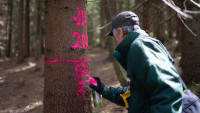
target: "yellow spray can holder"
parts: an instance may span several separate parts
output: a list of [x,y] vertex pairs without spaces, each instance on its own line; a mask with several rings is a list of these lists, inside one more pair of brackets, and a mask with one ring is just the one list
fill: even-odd
[[129,109],[127,108],[129,108],[129,104],[127,98],[131,97],[130,96],[130,90],[129,90],[123,94],[120,94],[120,95],[124,101],[125,105],[125,108]]

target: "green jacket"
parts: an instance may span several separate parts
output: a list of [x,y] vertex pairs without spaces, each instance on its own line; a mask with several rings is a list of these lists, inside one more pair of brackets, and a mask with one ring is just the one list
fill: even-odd
[[[145,31],[141,30],[135,30],[128,35],[117,47],[114,56],[125,70],[127,71],[127,75],[130,79],[130,85],[127,87],[105,87],[103,91],[103,97],[119,105],[124,106],[124,102],[120,95],[121,92],[125,92],[130,89],[131,93],[131,97],[129,99],[129,106],[128,113],[182,113],[182,98],[183,90],[180,78],[173,64],[174,61],[160,41],[150,37]],[[142,94],[147,95],[145,97],[140,95]],[[139,89],[139,94],[137,93]],[[137,92],[135,91],[137,88]]]

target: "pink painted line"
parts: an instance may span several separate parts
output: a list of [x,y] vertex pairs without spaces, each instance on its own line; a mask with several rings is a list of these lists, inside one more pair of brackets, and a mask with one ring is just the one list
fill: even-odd
[[45,59],[43,60],[47,63],[50,63],[63,62],[76,63],[89,62],[91,60],[89,59],[74,60],[67,60],[57,59],[49,60]]

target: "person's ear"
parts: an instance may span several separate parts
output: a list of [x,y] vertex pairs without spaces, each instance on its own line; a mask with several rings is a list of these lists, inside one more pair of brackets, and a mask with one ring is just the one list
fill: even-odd
[[122,39],[124,34],[122,28],[118,27],[120,28],[117,28],[119,35],[120,39],[121,37]]

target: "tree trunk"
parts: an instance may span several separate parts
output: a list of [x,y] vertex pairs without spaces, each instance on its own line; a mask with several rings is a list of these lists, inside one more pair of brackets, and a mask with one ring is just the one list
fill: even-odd
[[123,11],[123,0],[118,0],[117,3],[118,4],[117,11],[119,13]]
[[176,48],[176,51],[181,51],[181,32],[183,25],[182,27],[182,22],[181,21],[177,16],[176,19],[176,39],[178,40],[178,44]]
[[[172,25],[173,21],[172,22],[173,18],[171,18],[167,23],[168,34],[168,38],[172,39],[173,38],[173,34],[174,28],[173,23]],[[172,8],[171,10],[170,8],[168,12],[167,11],[168,15],[169,17],[173,12]]]
[[41,54],[44,54],[44,33],[45,35],[44,31],[45,25],[44,27],[44,22],[45,10],[45,6],[44,2],[41,2],[41,12],[40,10],[41,14],[40,18],[42,19],[40,19],[41,23],[40,28],[41,26],[40,30],[41,38],[41,43],[39,44],[41,44],[40,48],[41,46]]
[[[106,0],[101,0],[100,5],[100,25],[101,27],[105,25],[106,24],[105,21],[105,10]],[[105,48],[107,46],[106,41],[106,39],[105,34],[106,34],[105,30],[107,29],[104,28],[100,30],[100,39],[101,47]]]
[[[95,8],[93,5],[91,13],[89,14],[88,19],[90,22],[88,25],[88,29],[93,29],[94,27],[94,12]],[[93,39],[94,41],[94,32],[92,31],[93,32],[88,32],[88,38],[89,36],[88,41],[88,43],[91,48],[95,46]],[[95,24],[95,26],[96,26],[96,25]]]
[[[166,18],[165,17],[165,16],[162,11],[163,10],[157,9],[158,13],[159,14],[155,16],[157,16],[157,22],[156,20],[157,25],[156,36],[156,38],[162,42],[163,43],[164,43],[166,36],[165,31],[165,27],[166,29],[165,23],[159,23]],[[158,4],[161,4],[163,2],[159,0],[155,3],[159,5],[158,6],[163,9],[164,9],[164,4],[160,5]]]
[[24,18],[23,20],[24,13],[23,15],[24,7],[24,0],[20,0],[19,5],[19,26],[18,31],[19,29],[18,34],[18,62],[20,63],[24,61],[24,57],[23,42],[23,24]]
[[[115,38],[111,37],[106,40],[108,40],[108,44],[109,54],[111,55],[109,55],[112,60],[116,75],[122,87],[123,86],[127,86],[128,84],[128,83],[124,74],[122,68],[118,62],[117,62],[113,56],[113,52],[115,51],[114,48],[115,48],[114,39]],[[109,4],[105,4],[107,5],[106,9],[107,7],[107,10],[113,11],[111,12],[105,12],[107,13],[106,16],[106,17],[111,19],[112,17],[112,16],[116,15],[117,12],[116,9],[117,11],[116,6],[116,1],[112,0],[111,0]],[[112,7],[109,7],[110,6]]]
[[25,51],[24,50],[25,54],[24,52],[26,58],[27,57],[30,55],[29,51],[30,53],[29,48],[30,43],[29,45],[30,33],[30,21],[29,12],[30,4],[30,0],[26,0],[26,4],[25,17],[25,49],[24,47]]
[[127,0],[127,10],[131,10],[130,7],[130,0]]
[[7,57],[11,57],[10,52],[11,54],[11,47],[12,33],[12,19],[13,5],[13,1],[11,0],[8,1],[9,5],[8,3],[9,7],[8,11],[9,9],[9,14],[8,25],[8,37],[7,48],[6,55]]
[[149,18],[150,20],[149,16],[149,12],[150,8],[149,9],[149,4],[150,3],[146,2],[143,7],[143,19],[141,20],[143,20],[142,24],[143,22],[142,26],[143,24],[143,29],[146,30],[150,29],[149,28]]
[[[182,74],[183,80],[187,83],[188,83],[192,81],[195,82],[200,82],[200,16],[198,15],[194,15],[192,20],[186,20],[185,22],[188,26],[197,36],[195,37],[182,23],[181,41],[181,51],[182,55],[181,64],[183,71],[183,76]],[[196,10],[194,9],[189,9],[192,10]]]
[[89,83],[88,62],[89,62],[88,55],[88,49],[86,11],[86,0],[60,0],[54,1],[50,0],[46,0],[45,5],[45,50],[45,57],[44,74],[45,78],[44,83],[44,113],[92,113],[91,100],[91,91],[89,87]]
[[34,50],[35,54],[35,58],[36,60],[41,58],[41,31],[40,33],[41,29],[40,31],[41,25],[41,23],[40,18],[41,20],[40,15],[40,10],[41,2],[42,1],[38,0],[36,2],[36,32],[35,43],[35,47],[34,45],[35,49]]

